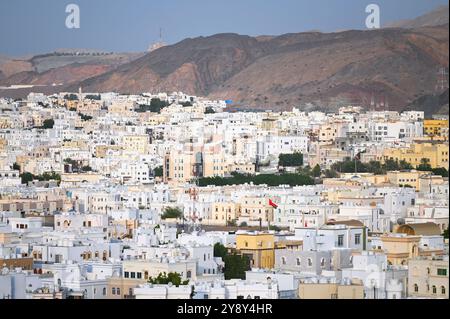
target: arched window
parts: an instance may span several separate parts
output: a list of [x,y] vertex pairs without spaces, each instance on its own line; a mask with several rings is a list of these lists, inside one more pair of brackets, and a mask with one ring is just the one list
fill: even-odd
[[432,293],[435,294],[437,293],[437,288],[434,284],[432,287]]
[[116,288],[114,287],[112,287],[112,295],[115,295],[116,293]]
[[430,274],[430,269],[431,268],[427,267],[427,274]]
[[322,268],[325,267],[325,258],[321,258],[321,262],[320,263]]
[[445,295],[446,293],[446,288],[443,286],[441,286],[441,294]]
[[116,293],[117,291],[117,295],[120,295],[120,288],[117,288]]
[[308,258],[308,267],[312,267],[312,263],[313,265],[312,260],[311,258]]
[[285,257],[281,257],[281,261],[283,265],[286,265],[286,258]]
[[300,258],[296,258],[296,262],[297,266],[301,266],[301,259]]
[[418,292],[418,288],[419,289],[417,284],[414,284],[414,292]]
[[106,287],[104,287],[103,290],[103,295],[105,296],[107,291]]
[[189,269],[186,274],[187,279],[188,278],[191,278],[191,272]]

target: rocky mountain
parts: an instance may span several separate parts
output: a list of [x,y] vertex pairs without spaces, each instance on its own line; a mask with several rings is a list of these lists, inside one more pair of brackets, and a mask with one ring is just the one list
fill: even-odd
[[[431,12],[427,17],[419,17],[413,27],[400,27],[360,31],[354,30],[331,33],[310,32],[285,34],[280,36],[263,36],[253,37],[235,34],[224,34],[186,39],[176,44],[163,47],[144,55],[121,59],[101,57],[64,56],[65,52],[58,52],[50,56],[35,57],[26,61],[15,61],[18,72],[8,71],[4,64],[0,69],[4,75],[0,85],[25,84],[47,85],[46,92],[53,90],[48,86],[54,83],[63,84],[53,89],[76,91],[81,86],[85,92],[99,92],[116,91],[124,93],[133,93],[167,91],[178,91],[215,98],[234,100],[235,107],[258,109],[286,110],[295,106],[307,110],[317,109],[333,110],[342,105],[354,104],[371,107],[371,100],[382,107],[399,110],[405,109],[424,96],[438,95],[443,92],[436,92],[437,70],[448,67],[449,47],[448,14],[446,22]],[[37,86],[31,90],[45,90]],[[25,95],[26,90],[15,91]],[[8,90],[11,96],[13,90]],[[418,108],[424,107],[419,103]]]
[[408,20],[403,20],[388,24],[387,27],[408,28],[416,28],[443,25],[449,23],[449,5],[445,6],[440,6],[434,10],[424,15],[414,19]]
[[232,99],[238,106],[255,108],[288,109],[292,107],[332,109],[345,104],[360,104],[368,106],[373,98],[379,104],[389,104],[391,108],[401,109],[423,95],[433,93],[437,79],[436,74],[440,66],[448,67],[448,25],[415,29],[403,29],[397,28],[362,31],[348,31],[336,33],[321,33],[315,32],[290,34],[274,37],[252,37],[233,34],[222,34],[185,40],[174,45],[161,48],[129,63],[124,64],[113,70],[78,83],[71,88],[82,86],[85,91],[99,92],[115,90],[128,93],[137,93],[145,91],[182,91],[193,94],[206,95],[213,98]]
[[39,55],[29,58],[8,58],[0,59],[0,72],[3,76],[0,80],[0,86],[21,85],[51,85],[55,84],[64,85],[75,83],[111,70],[122,64],[130,62],[144,54],[140,53],[124,53],[120,54],[112,53],[98,52],[87,50],[58,50],[52,53]]

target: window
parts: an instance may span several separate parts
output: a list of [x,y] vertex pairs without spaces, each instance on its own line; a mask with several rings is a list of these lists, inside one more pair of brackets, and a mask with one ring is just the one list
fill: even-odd
[[140,279],[142,278],[142,273],[140,272],[137,273],[137,278]]
[[360,245],[361,241],[361,234],[355,234],[355,245]]
[[437,269],[437,275],[440,276],[446,276],[447,274],[447,269]]
[[432,293],[435,294],[437,293],[437,288],[434,284],[432,287]]
[[325,258],[321,258],[321,262],[320,263],[322,268],[326,267],[325,266]]
[[112,295],[115,295],[116,293],[116,288],[114,287],[112,287]]
[[117,295],[120,295],[120,288],[117,288]]
[[103,290],[103,294],[105,297],[106,293],[106,287],[104,287]]
[[308,267],[312,267],[313,263],[312,264],[312,259],[310,258],[308,258]]
[[281,257],[281,261],[283,265],[286,265],[286,258],[285,257]]
[[445,295],[446,291],[445,287],[443,286],[441,286],[441,294]]
[[301,266],[301,259],[300,258],[296,258],[296,262],[297,266]]
[[419,289],[417,284],[414,284],[414,292],[418,292]]
[[344,235],[338,235],[338,247],[342,247],[344,244]]
[[124,278],[130,278],[129,272],[125,271],[124,274]]

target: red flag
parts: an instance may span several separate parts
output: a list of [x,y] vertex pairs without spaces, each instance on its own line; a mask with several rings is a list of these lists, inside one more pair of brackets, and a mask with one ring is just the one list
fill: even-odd
[[278,206],[278,205],[274,203],[270,198],[269,200],[269,205],[275,208],[275,210]]

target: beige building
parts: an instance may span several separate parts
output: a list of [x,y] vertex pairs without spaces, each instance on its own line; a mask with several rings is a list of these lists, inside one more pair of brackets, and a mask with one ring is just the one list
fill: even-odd
[[136,152],[143,155],[148,154],[149,148],[149,136],[147,135],[128,135],[123,137],[121,145],[125,151],[134,152]]
[[353,284],[346,285],[335,283],[299,283],[299,298],[302,299],[364,299],[364,285],[351,283]]
[[206,222],[210,222],[213,224],[226,225],[234,220],[238,219],[240,215],[240,204],[232,202],[216,202],[212,204],[210,220]]
[[273,220],[273,212],[274,208],[269,205],[269,199],[264,197],[242,197],[239,201],[241,207],[240,210],[240,217],[247,218],[252,221],[257,221],[261,220],[267,222],[267,221],[272,222]]
[[408,265],[409,261],[416,258],[420,257],[437,255],[441,255],[444,253],[442,250],[434,249],[426,249],[420,248],[421,235],[408,235],[404,233],[395,233],[397,234],[382,235],[381,238],[383,249],[387,256],[388,264],[391,265]]
[[143,279],[136,279],[117,277],[112,277],[108,278],[107,282],[107,299],[135,299],[134,292],[134,288],[138,287],[140,284],[144,284],[147,280]]
[[187,144],[183,150],[172,150],[164,157],[163,174],[164,182],[174,182],[183,183],[191,180],[196,177],[209,177],[218,176],[222,177],[229,172],[224,153],[223,153],[221,148],[217,145],[206,148],[191,144]]
[[189,259],[183,259],[170,262],[168,258],[160,258],[162,259],[148,260],[128,260],[123,262],[123,277],[126,279],[143,279],[147,281],[150,277],[157,277],[161,273],[165,273],[167,274],[171,272],[180,274],[182,280],[196,280],[196,261]]
[[420,186],[420,177],[426,174],[426,172],[420,171],[412,170],[410,171],[389,171],[387,174],[388,181],[392,184],[398,186],[402,185],[403,186],[408,185],[413,187],[417,190],[419,190]]
[[428,258],[412,260],[410,261],[408,269],[408,295],[412,297],[444,298],[448,300],[449,296],[448,290],[449,286],[449,273],[448,275],[449,266],[448,255],[446,259],[440,258]]

